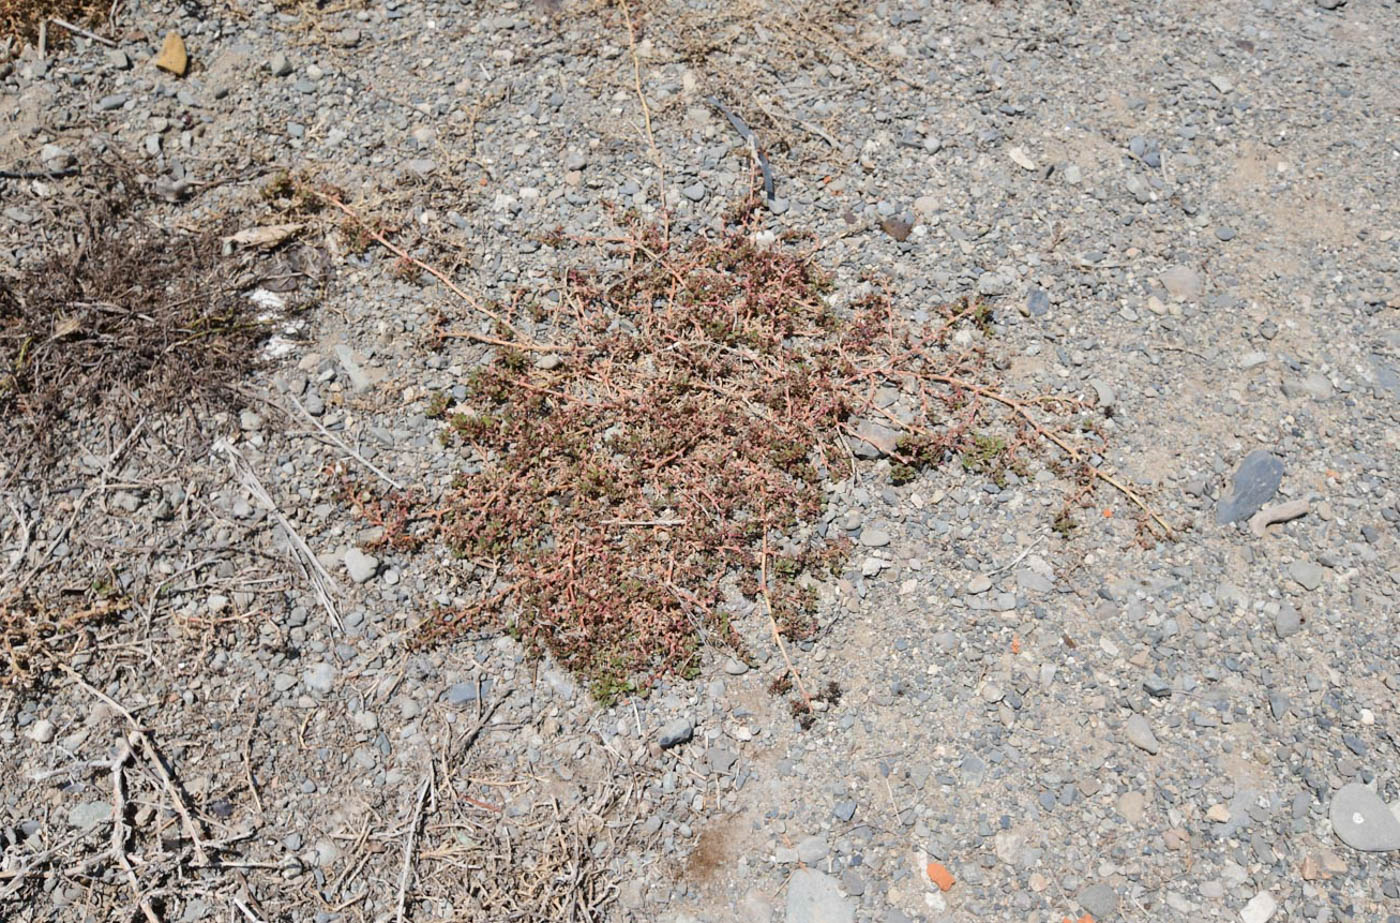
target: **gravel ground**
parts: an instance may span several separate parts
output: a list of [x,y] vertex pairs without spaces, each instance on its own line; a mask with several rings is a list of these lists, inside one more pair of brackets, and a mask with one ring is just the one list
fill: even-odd
[[[963,921],[1400,920],[1397,595],[1400,591],[1400,280],[1400,6],[1390,0],[839,4],[461,4],[370,0],[365,6],[137,4],[118,10],[113,49],[80,38],[42,58],[29,50],[0,65],[0,168],[58,169],[111,151],[135,162],[158,200],[149,220],[190,228],[233,217],[250,227],[289,220],[264,190],[280,170],[338,186],[361,214],[390,216],[417,229],[418,253],[488,300],[546,285],[578,255],[540,237],[615,233],[614,205],[669,219],[677,236],[713,228],[755,182],[748,147],[708,97],[716,94],[755,131],[775,178],[768,228],[813,232],[843,302],[882,278],[907,318],[974,291],[996,307],[988,337],[1006,390],[1081,396],[1105,411],[1102,466],[1148,495],[1179,536],[1145,540],[1131,504],[1100,491],[1067,532],[1053,523],[1074,484],[1040,462],[999,486],[953,465],[893,487],[883,458],[831,486],[823,530],[857,544],[848,572],[820,587],[820,634],[790,651],[806,684],[843,690],[806,731],[767,689],[784,665],[755,610],[736,613],[759,661],[709,657],[702,675],[604,709],[576,679],[494,634],[418,652],[404,642],[420,619],[467,598],[473,571],[444,550],[379,547],[384,530],[355,516],[326,467],[438,498],[464,466],[440,446],[430,398],[461,389],[484,352],[463,339],[432,345],[438,317],[471,322],[446,286],[407,275],[383,249],[349,247],[324,216],[244,283],[268,311],[297,309],[235,406],[154,416],[126,432],[84,422],[76,451],[39,483],[4,481],[4,580],[60,601],[102,575],[137,603],[45,684],[0,691],[0,916],[18,920],[156,919],[359,920]],[[32,260],[68,178],[0,179],[0,263]],[[168,30],[182,34],[192,65],[180,80],[150,65]],[[328,573],[333,613],[317,598],[289,528]]]

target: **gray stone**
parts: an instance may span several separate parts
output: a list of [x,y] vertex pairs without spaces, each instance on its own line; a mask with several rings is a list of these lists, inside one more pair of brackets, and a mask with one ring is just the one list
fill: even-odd
[[475,681],[454,683],[448,690],[445,697],[448,704],[457,706],[475,702],[480,698],[485,699],[489,694],[493,684],[492,680],[486,679],[479,683]]
[[1135,714],[1125,722],[1124,731],[1129,742],[1150,754],[1159,753],[1160,745],[1146,718]]
[[1226,524],[1246,520],[1273,497],[1277,491],[1285,471],[1282,461],[1276,456],[1265,450],[1256,450],[1248,455],[1240,464],[1233,476],[1231,491],[1220,499],[1217,509],[1217,523]]
[[1172,297],[1182,300],[1193,300],[1199,297],[1203,290],[1203,283],[1199,273],[1185,266],[1174,266],[1163,272],[1160,277],[1162,283]]
[[966,585],[966,590],[968,594],[977,595],[987,592],[992,586],[992,581],[987,575],[979,574],[972,577]]
[[659,743],[662,749],[668,749],[690,740],[693,734],[693,725],[687,718],[677,718],[662,728],[659,733]]
[[1112,886],[1105,883],[1098,883],[1081,889],[1076,895],[1076,900],[1084,910],[1091,914],[1096,921],[1108,921],[1118,908],[1119,898],[1116,891]]
[[1316,0],[1316,5],[1323,10],[1335,10],[1345,5],[1348,0]]
[[247,432],[255,432],[261,429],[264,425],[264,421],[261,415],[250,409],[245,409],[240,412],[239,420],[241,429]]
[[120,49],[110,49],[106,55],[106,59],[109,66],[115,69],[122,70],[128,69],[132,66],[131,61],[126,52]]
[[362,584],[370,580],[377,574],[380,562],[376,557],[365,553],[359,549],[352,547],[346,551],[344,563],[348,574],[355,583]]
[[62,170],[72,165],[75,159],[72,153],[65,148],[55,144],[46,144],[41,148],[39,157],[45,168],[51,170]]
[[1026,304],[1026,312],[1029,316],[1036,317],[1045,316],[1050,310],[1050,299],[1046,292],[1038,288],[1031,290],[1028,294]]
[[1268,698],[1271,713],[1276,720],[1281,720],[1287,713],[1291,704],[1287,695],[1281,692],[1275,691],[1269,693]]
[[333,688],[337,674],[334,665],[326,662],[322,662],[308,667],[303,674],[303,682],[309,690],[323,694],[328,694]]
[[805,868],[796,870],[789,879],[785,919],[786,923],[854,923],[855,916],[853,904],[841,894],[836,879],[817,871]]
[[1275,629],[1277,636],[1281,639],[1287,639],[1301,630],[1302,624],[1301,616],[1291,604],[1283,603],[1275,619]]
[[842,873],[841,882],[842,887],[849,896],[856,897],[861,897],[865,892],[866,888],[866,884],[863,878],[853,869],[848,869]]
[[292,73],[293,68],[285,54],[280,52],[276,52],[270,57],[267,63],[267,69],[276,77],[284,77]]
[[1333,396],[1335,390],[1330,380],[1324,375],[1320,373],[1314,373],[1300,379],[1290,379],[1283,382],[1281,387],[1284,394],[1290,398],[1309,398],[1318,402],[1326,401]]
[[853,800],[838,801],[832,810],[835,817],[844,822],[848,822],[852,819],[857,808],[857,803]]
[[1116,402],[1116,391],[1111,385],[1100,379],[1090,379],[1089,384],[1094,390],[1096,394],[1099,406],[1104,407],[1112,407]]
[[737,753],[727,747],[719,746],[712,746],[707,753],[706,758],[711,772],[722,774],[729,773],[734,767],[738,759]]
[[75,805],[69,812],[68,819],[70,824],[83,830],[88,831],[105,822],[111,818],[111,803],[106,801],[91,801]]
[[895,451],[901,436],[900,432],[882,424],[871,421],[862,421],[856,427],[854,439],[848,439],[853,453],[859,458],[874,459],[882,457]]
[[686,198],[697,203],[706,197],[706,189],[703,183],[698,182],[685,186],[682,191]]
[[1375,791],[1360,783],[1351,783],[1344,786],[1334,794],[1330,810],[1330,817],[1334,833],[1347,845],[1362,851],[1383,851],[1400,850],[1400,821]]
[[749,668],[747,664],[733,657],[728,657],[723,664],[723,669],[725,673],[736,676],[743,675],[748,672]]
[[1005,276],[995,272],[985,272],[979,276],[977,283],[977,294],[990,297],[1004,295],[1009,291],[1011,283]]
[[110,111],[122,108],[127,102],[130,97],[126,94],[112,94],[98,99],[97,107],[103,111]]
[[1149,695],[1155,698],[1169,698],[1172,694],[1172,688],[1170,683],[1161,677],[1155,674],[1150,674],[1143,682],[1143,688]]
[[797,859],[806,864],[813,864],[826,857],[829,851],[829,846],[824,838],[817,836],[809,836],[798,843],[796,847]]
[[1218,240],[1222,242],[1227,242],[1232,240],[1237,236],[1237,232],[1233,228],[1226,226],[1220,226],[1215,229],[1215,234]]
[[1267,892],[1261,891],[1248,901],[1240,912],[1241,923],[1267,923],[1274,915],[1278,907],[1276,899]]
[[1048,593],[1054,591],[1054,583],[1053,578],[1025,569],[1016,572],[1016,581],[1019,588],[1033,592]]
[[55,735],[55,726],[49,719],[38,719],[25,732],[25,736],[38,743],[45,744],[51,742]]
[[340,344],[334,347],[334,351],[340,364],[350,379],[352,387],[356,392],[364,392],[370,390],[373,386],[373,380],[356,358],[353,350],[348,346]]
[[1294,561],[1289,568],[1289,573],[1292,579],[1306,590],[1311,591],[1316,590],[1321,584],[1323,577],[1323,568],[1317,563],[1310,561]]
[[883,547],[888,545],[891,541],[891,537],[888,531],[882,528],[872,526],[863,529],[860,536],[860,543],[865,546],[870,547]]

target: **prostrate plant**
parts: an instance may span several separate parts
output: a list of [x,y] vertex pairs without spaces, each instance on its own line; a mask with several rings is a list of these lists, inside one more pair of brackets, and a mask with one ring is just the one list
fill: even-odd
[[[944,307],[935,321],[919,326],[902,319],[879,291],[841,309],[832,306],[832,279],[815,265],[816,245],[797,234],[758,244],[758,214],[750,202],[723,231],[679,243],[633,218],[623,236],[580,246],[609,246],[624,268],[610,275],[571,270],[554,301],[527,296],[492,312],[492,334],[443,332],[496,345],[466,382],[467,397],[454,407],[435,399],[431,410],[444,421],[443,442],[462,451],[468,464],[452,495],[431,514],[443,539],[481,578],[481,599],[471,606],[437,612],[419,628],[418,643],[429,644],[488,627],[508,630],[534,652],[546,651],[590,681],[600,700],[648,688],[662,675],[694,673],[703,643],[720,643],[748,656],[731,621],[735,593],[764,600],[782,636],[808,638],[816,631],[814,577],[841,569],[849,544],[816,536],[827,479],[852,474],[859,423],[875,422],[904,435],[888,452],[897,481],[959,456],[967,469],[1003,482],[1010,471],[1023,473],[1026,448],[1048,441],[1069,454],[1077,476],[1087,484],[1108,476],[1090,467],[1068,437],[1039,420],[1035,408],[1068,420],[1088,410],[1072,398],[1012,399],[989,385],[986,349],[976,335],[952,340],[959,326],[985,327],[988,306],[970,298]],[[876,397],[898,391],[903,416]]]

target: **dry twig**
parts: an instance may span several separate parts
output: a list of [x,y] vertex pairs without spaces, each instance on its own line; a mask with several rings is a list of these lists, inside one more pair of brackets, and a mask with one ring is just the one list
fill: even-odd
[[199,828],[186,805],[183,793],[164,761],[162,755],[147,731],[123,705],[90,684],[72,667],[63,664],[61,668],[81,688],[104,703],[124,718],[130,729],[128,739],[134,741],[149,763],[153,765],[166,790],[174,808],[181,818],[200,865],[205,866],[209,864],[208,852]]
[[215,443],[213,450],[215,454],[224,456],[228,461],[238,481],[280,525],[297,553],[296,558],[304,573],[312,585],[313,591],[321,605],[337,628],[343,631],[343,626],[332,595],[340,593],[333,579],[271,498],[242,453],[226,440],[220,439]]
[[395,916],[397,923],[404,923],[409,883],[412,872],[415,849],[418,832],[422,825],[424,809],[429,788],[432,782],[433,775],[430,763],[418,792],[413,816],[408,831],[404,851]]

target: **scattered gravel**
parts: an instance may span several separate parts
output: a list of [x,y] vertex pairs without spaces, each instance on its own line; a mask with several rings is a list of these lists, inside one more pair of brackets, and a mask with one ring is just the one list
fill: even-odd
[[[597,874],[605,920],[730,921],[1182,920],[1386,921],[1395,911],[1400,830],[1395,744],[1400,667],[1393,622],[1400,590],[1400,335],[1393,134],[1396,3],[1014,4],[809,5],[801,14],[675,0],[646,8],[634,61],[617,7],[506,3],[472,13],[434,0],[358,6],[121,6],[114,50],[86,41],[0,60],[4,169],[83,169],[108,152],[131,159],[166,226],[312,224],[236,283],[290,325],[233,404],[122,429],[82,416],[81,450],[55,464],[50,483],[0,487],[0,569],[39,573],[26,592],[77,605],[75,588],[98,587],[131,604],[65,661],[149,728],[235,876],[176,867],[192,853],[154,766],[136,754],[126,770],[133,867],[171,921],[246,919],[235,898],[269,919],[394,919],[406,830],[419,832],[406,917],[472,916],[460,868],[507,851],[518,860],[494,873],[518,897]],[[995,478],[951,464],[895,485],[889,471],[914,411],[897,393],[827,454],[833,473],[818,531],[857,547],[844,571],[814,582],[819,632],[778,652],[762,605],[736,600],[733,623],[746,651],[706,637],[695,674],[599,706],[587,687],[490,625],[438,649],[409,644],[420,621],[471,608],[483,570],[356,514],[330,470],[345,470],[386,498],[401,484],[432,510],[481,460],[441,448],[439,411],[465,412],[466,379],[490,351],[444,330],[493,335],[444,285],[313,216],[287,216],[263,192],[282,165],[336,187],[487,305],[530,295],[567,303],[566,269],[618,270],[605,256],[551,240],[619,235],[621,214],[669,215],[673,242],[716,229],[754,182],[750,152],[706,97],[715,93],[749,123],[775,174],[777,198],[756,214],[756,245],[789,231],[815,235],[836,310],[881,286],[903,318],[938,319],[937,306],[979,294],[991,311],[957,346],[987,355],[1010,391],[1079,401],[1098,466],[1145,495],[1179,534],[1162,542],[1139,530],[1138,510],[1111,491],[1080,498],[1073,468],[1048,450]],[[111,773],[71,767],[110,759],[125,720],[61,673],[48,684],[0,696],[2,871],[31,868],[0,917],[42,921],[132,905],[126,874],[111,862]],[[0,266],[33,259],[69,188],[63,179],[0,180]],[[236,443],[287,526],[194,433],[200,425]],[[810,692],[840,687],[808,715],[772,691],[787,656]],[[191,67],[182,79],[149,66],[168,30],[183,34]],[[652,152],[634,84],[639,74],[657,147]],[[533,356],[542,380],[573,355]],[[324,601],[307,575],[316,563],[330,576]],[[948,868],[946,892],[928,877],[930,861]]]

